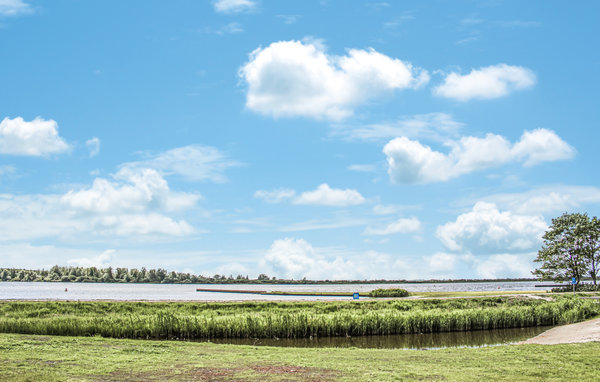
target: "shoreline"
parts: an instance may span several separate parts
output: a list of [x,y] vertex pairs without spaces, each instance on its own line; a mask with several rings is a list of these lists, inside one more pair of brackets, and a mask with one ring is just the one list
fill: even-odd
[[572,324],[564,325],[555,327],[527,340],[516,343],[519,345],[533,344],[544,345],[550,345],[576,343],[595,342],[600,342],[600,318],[590,320]]

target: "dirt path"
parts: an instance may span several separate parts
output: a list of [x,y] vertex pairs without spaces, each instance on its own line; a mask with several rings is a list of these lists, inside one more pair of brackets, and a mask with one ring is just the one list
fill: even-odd
[[600,318],[574,324],[566,325],[553,328],[537,336],[521,342],[518,344],[542,344],[546,345],[566,343],[576,343],[585,342],[600,341]]

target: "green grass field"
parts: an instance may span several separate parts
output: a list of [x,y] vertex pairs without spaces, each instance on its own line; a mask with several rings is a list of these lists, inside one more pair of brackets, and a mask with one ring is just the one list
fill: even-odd
[[417,381],[561,381],[569,380],[597,381],[600,361],[600,343],[591,343],[547,346],[535,345],[517,345],[480,348],[460,348],[420,351],[416,350],[317,348],[312,349],[261,347],[168,341],[107,339],[95,337],[68,337],[8,334],[0,334],[0,379],[8,381],[53,381],[84,380],[91,381],[154,380],[189,381],[193,380],[236,381],[394,381],[402,380]]

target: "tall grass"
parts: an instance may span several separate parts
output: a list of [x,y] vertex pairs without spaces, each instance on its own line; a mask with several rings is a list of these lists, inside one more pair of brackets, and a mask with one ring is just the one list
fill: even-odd
[[322,302],[314,303],[171,303],[103,302],[0,302],[0,332],[14,333],[78,336],[98,336],[120,338],[184,339],[223,338],[297,338],[315,336],[346,336],[463,331],[562,324],[574,322],[600,314],[600,305],[591,301],[562,297],[554,301],[504,298],[410,301]]

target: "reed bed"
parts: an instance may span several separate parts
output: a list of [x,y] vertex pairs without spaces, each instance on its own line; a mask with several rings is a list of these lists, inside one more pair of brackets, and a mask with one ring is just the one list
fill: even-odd
[[0,332],[14,333],[76,336],[97,336],[119,338],[174,339],[186,340],[218,338],[291,338],[337,336],[381,335],[480,330],[572,323],[600,314],[600,305],[591,301],[565,297],[550,301],[504,297],[494,298],[411,301],[393,301],[282,303],[257,302],[247,303],[70,302],[0,302]]

